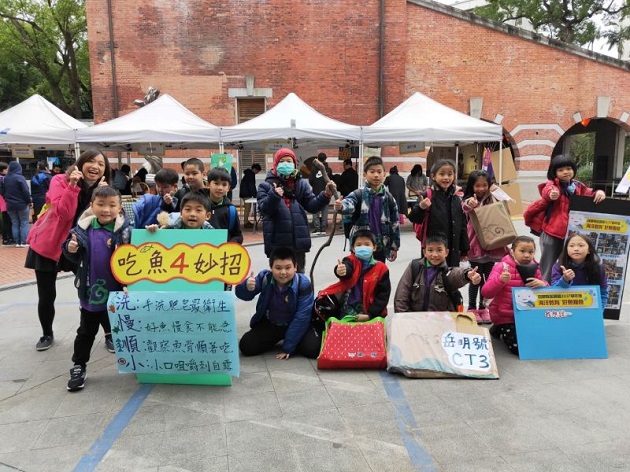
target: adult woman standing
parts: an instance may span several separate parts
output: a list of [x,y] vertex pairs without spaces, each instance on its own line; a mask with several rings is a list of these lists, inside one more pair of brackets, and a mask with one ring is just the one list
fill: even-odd
[[59,174],[53,177],[45,200],[50,207],[31,229],[28,240],[30,246],[24,266],[35,270],[39,300],[38,305],[38,314],[43,333],[36,346],[37,350],[42,351],[50,348],[54,339],[52,326],[55,314],[56,282],[58,272],[72,270],[72,265],[62,256],[61,247],[81,213],[89,206],[94,188],[100,185],[108,185],[111,177],[109,162],[99,150],[87,150],[80,155],[75,165],[70,167],[65,174]]
[[428,185],[428,181],[427,177],[423,174],[423,170],[421,164],[417,164],[413,166],[410,174],[407,178],[406,182],[406,186],[409,191],[409,195],[413,197],[422,195]]

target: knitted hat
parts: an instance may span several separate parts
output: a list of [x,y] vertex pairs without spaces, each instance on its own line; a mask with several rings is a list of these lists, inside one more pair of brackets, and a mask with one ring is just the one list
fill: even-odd
[[274,169],[276,169],[279,162],[282,157],[289,156],[292,158],[293,162],[297,169],[297,159],[295,154],[291,149],[285,148],[281,148],[276,152],[274,156],[273,165]]

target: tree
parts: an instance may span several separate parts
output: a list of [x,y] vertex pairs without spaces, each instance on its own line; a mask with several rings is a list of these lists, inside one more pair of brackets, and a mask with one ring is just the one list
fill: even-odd
[[20,65],[34,69],[40,77],[40,81],[29,88],[28,94],[36,92],[47,97],[63,110],[77,118],[92,116],[89,70],[89,60],[87,48],[87,26],[85,14],[85,0],[0,0],[0,39],[10,62],[20,69]]
[[504,22],[519,20],[528,20],[535,31],[564,42],[581,46],[592,42],[604,34],[598,27],[598,22],[608,25],[620,19],[630,11],[630,5],[629,0],[489,0],[486,6],[475,8],[475,14],[497,21]]
[[630,27],[624,26],[617,22],[612,22],[610,25],[613,29],[604,32],[602,35],[606,40],[607,45],[609,50],[614,47],[617,49],[618,59],[622,59],[624,52],[624,42],[630,41]]

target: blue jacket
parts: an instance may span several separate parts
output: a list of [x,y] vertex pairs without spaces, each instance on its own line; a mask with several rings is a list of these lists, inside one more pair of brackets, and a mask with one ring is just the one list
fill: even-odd
[[173,202],[170,206],[165,204],[162,197],[158,195],[145,194],[133,203],[132,207],[134,215],[134,227],[137,229],[144,229],[145,226],[158,223],[157,216],[161,211],[174,212],[178,205],[178,200],[173,197]]
[[[80,217],[76,227],[72,229],[68,238],[63,244],[62,249],[66,258],[77,265],[78,267],[75,277],[75,286],[78,291],[79,298],[83,300],[88,299],[90,284],[89,278],[90,270],[90,262],[89,258],[90,250],[90,242],[88,232],[95,217],[91,209],[87,209]],[[119,245],[129,243],[131,235],[131,229],[129,219],[122,214],[117,217],[115,222],[114,231],[110,250],[112,254]],[[68,244],[74,234],[79,245],[79,250],[75,253],[69,252],[67,248]]]
[[314,214],[320,211],[328,204],[330,199],[325,197],[325,192],[321,192],[315,197],[308,182],[300,177],[296,180],[292,195],[284,195],[290,199],[289,207],[285,202],[285,198],[279,196],[274,189],[274,184],[281,185],[280,179],[271,172],[268,172],[265,182],[260,184],[257,194],[258,210],[263,217],[263,228],[265,252],[268,258],[275,247],[291,247],[295,250],[308,252],[311,247],[311,236],[306,211]]
[[[285,353],[293,353],[309,328],[311,319],[314,300],[310,281],[304,274],[296,273],[294,277],[289,291],[291,306],[294,316],[287,329],[283,343],[282,348]],[[256,283],[254,291],[249,291],[246,285],[247,279],[235,287],[235,294],[240,300],[250,301],[260,294],[256,307],[256,311],[250,321],[250,327],[255,327],[267,314],[267,309],[273,290],[271,270],[264,269],[256,277]]]
[[31,202],[31,197],[27,182],[26,181],[22,174],[22,168],[20,163],[16,161],[12,161],[9,165],[8,172],[5,176],[0,187],[0,194],[4,197],[8,211],[17,211],[22,210],[29,206]]
[[50,185],[50,181],[52,180],[52,175],[48,173],[44,172],[40,172],[31,179],[31,194],[32,198],[35,203],[39,203],[43,205],[45,202],[45,197]]

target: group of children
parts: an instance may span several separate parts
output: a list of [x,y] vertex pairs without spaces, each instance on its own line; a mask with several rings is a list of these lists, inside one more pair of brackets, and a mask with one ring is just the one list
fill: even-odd
[[[259,209],[269,222],[264,230],[274,243],[264,247],[271,267],[247,278],[235,288],[235,295],[242,300],[252,300],[259,295],[249,331],[242,336],[239,345],[242,355],[251,356],[270,351],[282,340],[278,359],[287,359],[296,352],[310,358],[318,357],[326,316],[348,317],[359,322],[386,315],[391,292],[391,284],[386,260],[395,261],[400,247],[400,233],[397,206],[384,186],[385,170],[381,158],[369,158],[364,167],[365,187],[337,200],[334,208],[352,221],[351,253],[338,261],[333,270],[339,281],[318,293],[318,300],[327,299],[333,311],[318,310],[310,280],[303,274],[305,245],[295,245],[295,216],[306,216],[300,200],[311,206],[307,210],[313,212],[330,199],[333,186],[315,197],[296,174],[296,157],[290,150],[276,153],[273,170],[258,191]],[[529,236],[518,236],[510,247],[487,252],[482,249],[466,216],[473,208],[493,202],[491,176],[482,170],[471,173],[463,200],[455,192],[455,164],[443,159],[431,168],[432,192],[421,194],[409,215],[410,221],[424,224],[427,229],[422,245],[422,257],[410,263],[398,283],[394,298],[395,312],[426,311],[458,311],[463,303],[459,288],[470,283],[469,309],[476,312],[479,322],[492,322],[491,335],[503,340],[511,352],[518,353],[511,289],[517,286],[540,287],[548,285],[597,284],[601,286],[604,304],[607,291],[606,276],[592,242],[584,235],[574,234],[566,242],[549,280],[545,279],[534,260],[535,241]],[[83,389],[86,376],[86,366],[101,318],[106,317],[105,304],[109,291],[122,289],[101,259],[110,255],[118,245],[129,241],[129,222],[121,211],[121,196],[113,187],[101,187],[93,192],[91,205],[62,247],[66,257],[78,263],[77,284],[81,306],[81,322],[78,330],[68,391]],[[177,191],[178,175],[169,169],[162,169],[155,176],[157,195],[145,195],[134,204],[135,227],[154,231],[159,227],[190,229],[221,228],[228,230],[228,241],[243,242],[240,224],[226,195],[230,188],[230,174],[223,169],[212,169],[208,176],[208,189],[204,185],[204,166],[200,159],[189,159],[184,167],[186,187]],[[568,197],[572,191],[595,196],[595,202],[602,200],[600,192],[584,192],[565,166],[556,167],[556,180],[548,183],[542,195],[552,201]],[[460,267],[460,260],[470,259],[470,267]],[[280,244],[278,239],[284,232],[288,243]],[[521,276],[526,265],[531,272],[526,276]],[[563,211],[569,212],[563,204],[556,207]]]

